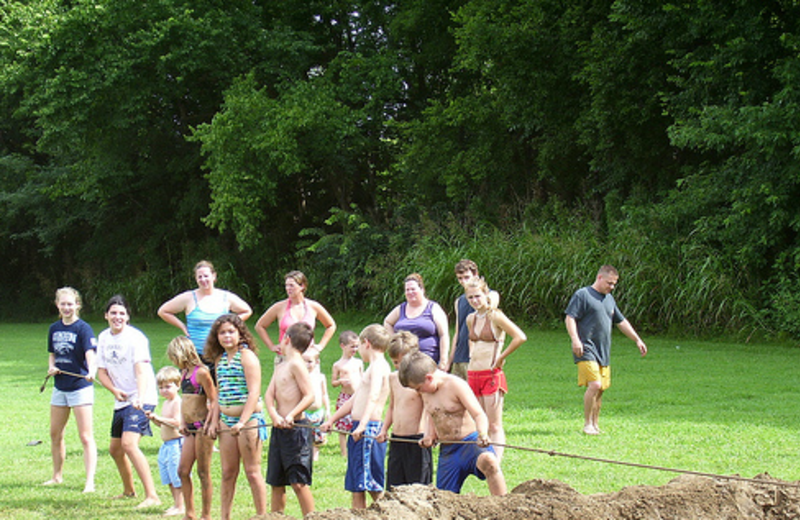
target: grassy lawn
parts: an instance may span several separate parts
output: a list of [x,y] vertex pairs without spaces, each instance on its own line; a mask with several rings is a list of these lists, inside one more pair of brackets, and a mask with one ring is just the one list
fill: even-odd
[[[566,331],[528,330],[529,341],[511,357],[506,367],[510,390],[506,403],[505,422],[509,445],[687,470],[752,477],[764,472],[787,481],[800,479],[794,449],[800,442],[796,413],[800,392],[793,376],[800,354],[799,348],[778,344],[746,344],[644,337],[651,352],[642,359],[631,341],[616,335],[612,352],[612,388],[606,393],[600,424],[605,434],[594,438],[582,434],[582,389],[578,389]],[[158,437],[142,439],[142,448],[149,457],[164,506],[142,512],[131,509],[135,502],[107,500],[121,491],[119,476],[107,451],[113,403],[112,394],[98,387],[94,412],[96,441],[100,452],[96,494],[83,495],[82,451],[73,418],[68,424],[65,484],[51,489],[38,486],[52,475],[49,445],[49,400],[52,381],[44,393],[38,393],[47,367],[46,336],[49,323],[32,324],[0,324],[0,422],[0,467],[0,518],[34,519],[67,518],[117,519],[157,517],[170,503],[169,490],[159,484],[156,457],[160,442]],[[630,485],[662,485],[676,474],[507,449],[503,465],[509,488],[534,478],[561,480],[583,493],[613,492]],[[350,497],[343,489],[345,462],[339,455],[337,438],[331,437],[315,467],[313,489],[318,509],[349,507]],[[149,336],[156,369],[168,363],[164,349],[177,330],[157,321],[133,321]],[[254,513],[247,481],[240,475],[233,517],[248,518]],[[329,377],[331,364],[339,357],[338,341],[333,343],[323,353],[323,370]],[[339,331],[349,328],[358,332],[368,322],[350,317],[339,324]],[[463,491],[486,495],[485,483],[469,478]],[[271,355],[261,352],[265,389],[272,370]],[[290,491],[288,515],[301,516]],[[92,322],[96,335],[106,327],[104,323]],[[219,482],[219,462],[214,460],[215,484]],[[212,513],[218,518],[218,495]],[[26,445],[33,440],[44,441],[35,447]]]

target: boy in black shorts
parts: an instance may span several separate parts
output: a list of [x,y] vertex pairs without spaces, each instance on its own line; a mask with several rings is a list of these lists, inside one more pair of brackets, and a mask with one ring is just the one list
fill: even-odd
[[[418,483],[428,485],[432,480],[432,451],[430,447],[423,448],[419,443],[423,436],[423,402],[419,393],[400,384],[397,370],[389,375],[390,397],[389,406],[384,423],[378,438],[379,443],[385,441],[389,430],[392,430],[389,442],[386,487]],[[388,354],[396,369],[407,354],[418,351],[419,341],[413,333],[401,330],[393,335],[389,345]]]
[[304,417],[304,411],[314,403],[314,392],[309,374],[302,355],[313,342],[313,331],[307,323],[299,322],[288,328],[281,346],[285,360],[276,366],[265,396],[265,403],[273,425],[270,441],[266,482],[272,487],[271,512],[283,513],[286,506],[286,486],[290,484],[298,499],[304,517],[314,510],[314,500],[311,492],[313,455],[313,433],[310,422]]

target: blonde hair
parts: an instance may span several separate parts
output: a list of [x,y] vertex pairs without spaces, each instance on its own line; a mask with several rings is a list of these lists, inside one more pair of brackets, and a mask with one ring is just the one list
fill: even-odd
[[472,288],[479,290],[485,294],[489,294],[490,290],[487,283],[483,277],[474,278],[468,282],[466,287],[467,289]]
[[179,370],[172,366],[165,366],[158,371],[156,375],[156,381],[159,386],[166,383],[174,383],[177,387],[180,383],[181,375]]
[[75,317],[79,316],[79,311],[82,306],[82,300],[79,292],[75,289],[69,286],[65,286],[60,288],[55,291],[55,303],[57,306],[59,301],[62,296],[73,296],[76,302]]
[[365,340],[369,342],[372,348],[380,352],[385,352],[389,345],[391,338],[391,336],[387,329],[381,324],[370,324],[362,330],[359,339],[363,341]]
[[402,358],[408,354],[419,349],[419,341],[416,335],[408,331],[402,330],[393,335],[392,334],[387,352],[392,359]]
[[187,336],[179,336],[172,339],[168,345],[167,350],[167,354],[171,362],[176,366],[182,369],[197,366],[202,366],[203,364],[196,350],[194,343]]

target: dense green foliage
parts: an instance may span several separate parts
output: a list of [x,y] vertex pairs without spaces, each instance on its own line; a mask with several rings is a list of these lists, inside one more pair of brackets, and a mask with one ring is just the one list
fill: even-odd
[[123,291],[145,312],[190,283],[189,268],[202,256],[219,264],[222,284],[238,291],[259,310],[280,294],[282,272],[299,266],[312,278],[311,295],[335,309],[386,309],[401,297],[398,281],[410,270],[427,275],[430,296],[447,303],[453,294],[452,263],[464,255],[475,258],[512,313],[543,324],[558,320],[566,298],[576,286],[590,282],[599,263],[613,262],[624,271],[620,297],[641,328],[715,332],[800,332],[800,299],[794,290],[800,263],[800,172],[798,165],[800,118],[800,5],[790,0],[691,0],[686,2],[553,0],[271,1],[148,0],[132,3],[97,0],[1,0],[0,7],[0,256],[3,266],[0,317],[45,313],[54,287],[68,283],[80,287],[95,308],[114,291]]

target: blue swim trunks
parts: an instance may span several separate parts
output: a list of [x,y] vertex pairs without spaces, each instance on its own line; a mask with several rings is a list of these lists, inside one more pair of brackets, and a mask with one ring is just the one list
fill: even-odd
[[[353,442],[353,437],[349,436],[347,441],[348,461],[345,482],[345,489],[350,492],[380,492],[384,490],[385,480],[384,464],[387,444],[378,442],[374,439],[380,432],[382,425],[381,421],[369,421],[362,437],[358,442]],[[351,432],[358,427],[359,421],[353,421]]]
[[178,474],[178,470],[183,442],[183,436],[163,442],[158,453],[158,463],[161,481],[162,485],[171,485],[176,488],[181,488],[181,480]]
[[[493,446],[481,447],[476,444],[441,444],[436,482],[436,488],[459,493],[464,482],[469,475],[474,475],[481,480],[485,480],[485,475],[477,468],[477,460],[480,455],[487,452],[495,454]],[[476,431],[461,440],[468,442],[475,442],[479,438]]]

